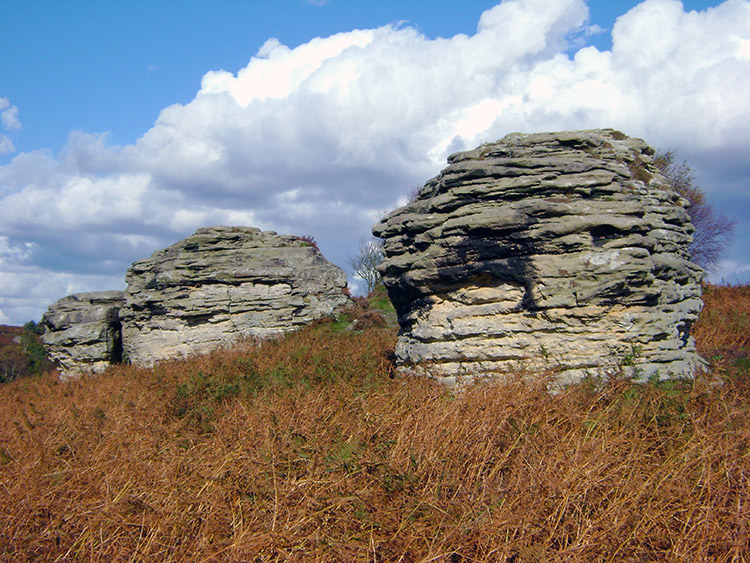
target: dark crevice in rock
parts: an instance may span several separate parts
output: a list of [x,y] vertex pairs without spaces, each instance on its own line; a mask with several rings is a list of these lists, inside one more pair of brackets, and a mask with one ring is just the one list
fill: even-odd
[[602,224],[592,227],[589,231],[591,235],[593,244],[598,247],[602,246],[607,242],[622,236],[621,230],[614,226],[609,224]]
[[112,333],[112,346],[109,361],[112,364],[119,364],[123,362],[122,326],[119,318],[114,321],[111,327]]

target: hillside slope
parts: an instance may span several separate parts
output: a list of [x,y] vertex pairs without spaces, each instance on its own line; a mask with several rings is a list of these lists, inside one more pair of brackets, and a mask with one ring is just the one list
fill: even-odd
[[99,376],[60,383],[53,374],[3,384],[0,396],[0,560],[17,561],[489,561],[739,561],[748,557],[750,476],[750,288],[708,288],[702,321],[695,330],[701,352],[713,361],[714,369],[694,382],[633,385],[614,374],[606,380],[585,382],[551,397],[545,390],[545,374],[520,373],[511,381],[473,386],[459,394],[427,379],[391,379],[394,332],[391,328],[342,329],[343,323],[321,324],[269,342],[250,341],[206,356],[161,364],[151,370],[121,365]]

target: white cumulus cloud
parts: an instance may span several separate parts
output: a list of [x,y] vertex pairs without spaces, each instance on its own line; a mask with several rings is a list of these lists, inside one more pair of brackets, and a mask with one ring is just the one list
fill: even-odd
[[6,129],[10,130],[15,129],[19,129],[21,125],[18,115],[18,108],[14,106],[3,111],[1,115],[3,124]]
[[[586,44],[587,37],[602,30],[590,25],[584,0],[506,0],[480,15],[475,34],[432,39],[407,26],[391,25],[318,37],[294,48],[270,38],[239,72],[207,71],[192,102],[165,107],[152,127],[135,144],[114,148],[103,135],[75,134],[59,157],[43,151],[20,154],[0,170],[0,233],[12,245],[33,244],[24,264],[8,253],[7,284],[19,279],[35,298],[24,298],[0,288],[0,312],[19,323],[63,295],[66,281],[83,278],[88,289],[123,275],[130,262],[210,224],[249,224],[316,238],[327,257],[343,266],[382,209],[394,207],[408,191],[439,171],[450,152],[466,149],[514,131],[545,131],[574,128],[615,127],[664,148],[674,148],[704,164],[715,154],[738,155],[724,158],[720,172],[735,184],[749,175],[743,156],[750,147],[750,55],[750,0],[730,0],[703,12],[686,12],[678,0],[646,0],[619,18],[612,31],[613,49],[604,52]],[[726,206],[748,205],[746,192],[734,190]],[[719,183],[705,188],[720,193]]]

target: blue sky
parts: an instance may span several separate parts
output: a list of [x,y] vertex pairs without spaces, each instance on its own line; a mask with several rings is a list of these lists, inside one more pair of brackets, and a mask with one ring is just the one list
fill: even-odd
[[405,193],[439,171],[449,152],[499,138],[509,132],[586,127],[616,127],[689,160],[715,208],[738,219],[736,240],[716,276],[730,280],[750,279],[750,213],[747,192],[750,112],[746,94],[750,79],[750,2],[651,0],[645,2],[564,0],[448,1],[146,1],[115,2],[0,1],[0,322],[17,323],[38,318],[49,303],[73,291],[121,288],[128,264],[209,224],[231,221],[316,237],[328,258],[343,266],[379,213],[398,204]]
[[[499,3],[495,0],[366,1],[340,0],[313,2],[302,0],[231,1],[161,0],[133,0],[126,2],[31,0],[20,2],[4,0],[0,6],[0,94],[20,109],[24,127],[12,139],[19,152],[46,148],[58,153],[72,131],[109,132],[113,144],[132,143],[152,125],[161,109],[175,103],[187,103],[194,97],[205,71],[221,69],[235,72],[244,67],[269,36],[292,48],[313,39],[359,28],[373,28],[402,21],[432,38],[475,33],[479,14]],[[640,2],[629,0],[601,0],[588,2],[591,24],[602,28],[602,33],[591,35],[589,43],[603,50],[612,47],[610,31],[616,18]],[[716,0],[683,1],[686,10],[704,9],[719,4]]]

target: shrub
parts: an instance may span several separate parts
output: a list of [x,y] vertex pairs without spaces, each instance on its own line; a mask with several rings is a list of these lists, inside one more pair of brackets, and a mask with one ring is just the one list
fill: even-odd
[[314,248],[319,251],[319,248],[317,243],[314,237],[309,235],[298,236],[297,238],[308,246],[310,246]]
[[20,377],[42,374],[52,368],[52,364],[49,359],[40,338],[40,327],[33,321],[29,321],[23,328],[4,326],[0,327],[0,383],[7,382]]
[[381,328],[386,326],[387,322],[381,311],[371,309],[371,302],[369,298],[360,296],[353,299],[353,303],[342,310],[342,314],[346,316],[347,320],[351,322],[351,328],[358,330],[364,330],[370,328]]

